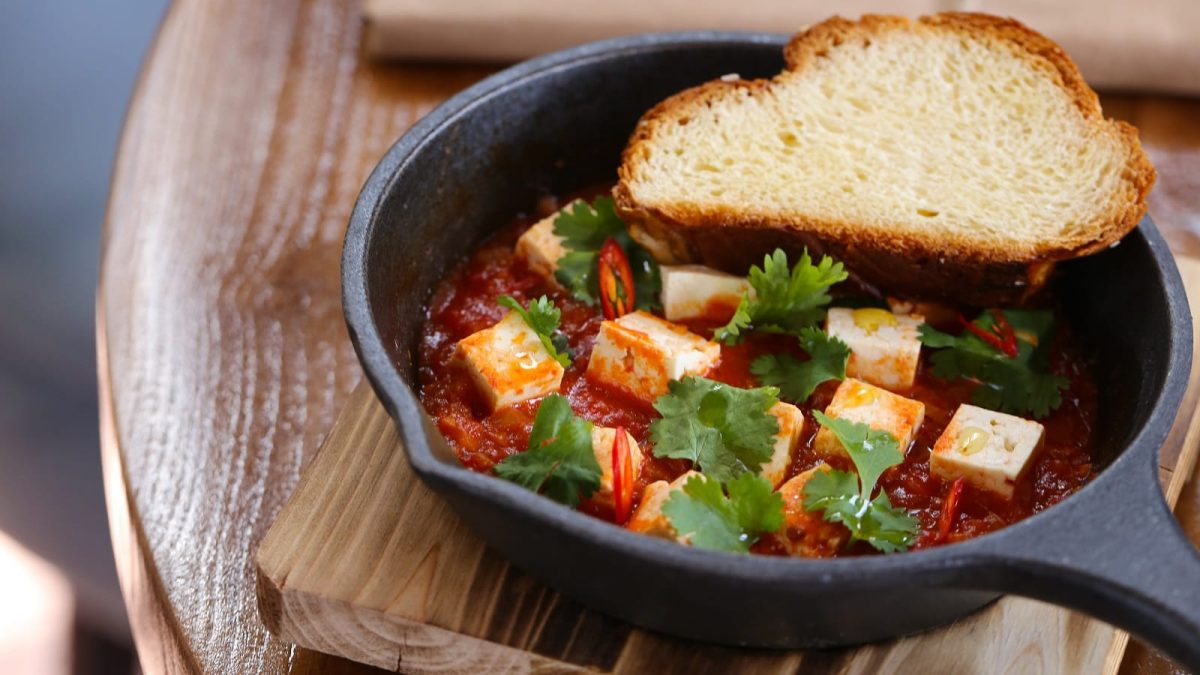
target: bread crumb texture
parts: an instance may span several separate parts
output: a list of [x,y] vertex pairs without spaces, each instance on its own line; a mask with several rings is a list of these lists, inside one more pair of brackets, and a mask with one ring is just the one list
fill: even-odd
[[869,15],[856,22],[834,17],[795,36],[785,49],[787,68],[772,80],[716,81],[679,93],[645,114],[626,150],[616,194],[626,215],[676,226],[783,227],[852,245],[986,262],[1017,263],[1060,259],[1097,251],[1120,239],[1140,221],[1154,174],[1132,126],[1104,118],[1096,95],[1082,79],[1076,66],[1055,43],[1014,21],[976,14],[947,13],[915,20]]

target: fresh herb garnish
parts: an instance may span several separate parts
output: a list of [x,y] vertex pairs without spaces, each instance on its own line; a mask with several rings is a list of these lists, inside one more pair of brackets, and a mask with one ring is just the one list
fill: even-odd
[[781,398],[799,404],[807,400],[818,385],[831,380],[843,380],[846,375],[846,367],[851,351],[846,343],[837,338],[829,336],[814,325],[800,330],[799,337],[800,346],[810,355],[808,361],[801,361],[789,354],[765,355],[754,360],[749,368],[762,384],[778,387]]
[[743,473],[757,473],[773,453],[774,437],[779,431],[778,420],[767,411],[778,402],[778,390],[772,387],[743,389],[700,377],[687,377],[682,380],[669,382],[669,393],[659,397],[653,405],[663,417],[650,425],[655,456],[689,459],[705,474],[723,483]]
[[762,534],[776,531],[783,525],[783,498],[774,491],[770,482],[757,475],[744,473],[727,483],[728,496],[724,493],[720,480],[704,476],[691,476],[681,489],[674,491],[663,505],[662,511],[678,534],[696,547],[740,553],[746,553]]
[[572,354],[568,346],[566,336],[558,331],[562,312],[544,295],[532,301],[526,310],[513,296],[505,295],[497,299],[498,304],[515,312],[523,319],[527,326],[537,334],[542,344],[555,360],[565,368],[571,365]]
[[763,268],[751,267],[748,280],[755,293],[753,299],[748,292],[743,296],[732,319],[715,333],[714,339],[730,344],[738,342],[746,330],[798,335],[802,329],[818,323],[825,316],[825,306],[832,300],[827,289],[847,278],[843,265],[824,255],[819,263],[814,265],[806,248],[796,266],[789,268],[786,252],[777,248],[771,255],[764,257]]
[[1054,335],[1054,320],[1051,311],[1005,310],[1001,313],[1016,339],[1016,356],[1010,356],[990,341],[980,338],[977,331],[998,336],[1004,332],[995,312],[988,309],[971,324],[976,328],[956,337],[937,330],[926,324],[920,327],[920,339],[925,346],[941,350],[931,355],[933,374],[944,379],[967,378],[979,383],[972,393],[972,402],[986,408],[1015,414],[1028,413],[1042,419],[1062,404],[1061,390],[1070,383],[1067,379],[1049,372],[1049,347]]
[[630,237],[625,224],[617,214],[611,197],[601,196],[589,203],[579,200],[572,203],[557,216],[554,222],[554,234],[562,239],[563,246],[569,251],[557,261],[556,279],[578,300],[595,306],[600,301],[597,274],[598,252],[610,237],[616,240],[624,252],[633,274],[636,308],[650,311],[657,308],[661,285],[659,267],[648,252]]
[[904,456],[895,437],[890,432],[870,429],[868,425],[841,419],[830,418],[818,411],[813,411],[814,416],[820,424],[834,433],[849,455],[859,474],[834,470],[815,473],[804,486],[804,509],[811,511],[822,511],[826,521],[844,524],[851,533],[851,541],[860,540],[885,553],[905,551],[913,544],[919,523],[904,510],[893,506],[884,489],[872,500],[871,495],[879,478],[885,470],[902,462]]
[[507,458],[493,467],[498,476],[572,507],[577,506],[581,499],[588,497],[599,488],[602,472],[593,452],[592,441],[592,423],[575,415],[566,398],[558,394],[551,394],[544,399],[538,408],[526,451]]

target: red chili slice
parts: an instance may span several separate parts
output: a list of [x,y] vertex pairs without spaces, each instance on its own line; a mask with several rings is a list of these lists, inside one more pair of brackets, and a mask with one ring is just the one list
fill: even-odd
[[1018,356],[1019,351],[1014,331],[1001,310],[993,310],[994,322],[990,330],[986,330],[969,321],[959,313],[958,319],[964,328],[989,344],[1005,355],[1011,358]]
[[1014,330],[1008,322],[1003,312],[999,309],[995,309],[993,312],[995,319],[995,325],[999,330],[999,334],[1002,338],[1003,342],[1002,351],[1011,358],[1015,358],[1019,352],[1016,335]]
[[936,541],[943,544],[948,538],[958,511],[958,503],[965,484],[964,478],[959,477],[952,483],[943,502],[938,524],[938,533]]
[[614,520],[618,525],[622,525],[630,518],[632,510],[634,485],[632,459],[627,434],[624,427],[616,427],[612,450],[612,460]]
[[632,270],[625,254],[618,242],[613,238],[609,238],[600,249],[598,257],[598,278],[599,292],[604,318],[611,320],[633,311],[634,295],[635,291]]

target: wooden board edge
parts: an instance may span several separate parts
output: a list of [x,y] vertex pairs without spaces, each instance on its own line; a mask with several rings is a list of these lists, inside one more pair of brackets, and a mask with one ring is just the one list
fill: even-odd
[[[381,611],[361,607],[287,587],[286,580],[272,579],[260,566],[257,570],[257,585],[260,616],[270,632],[279,638],[304,648],[335,655],[376,667],[405,673],[544,672],[589,673],[584,667]],[[319,627],[315,630],[299,632],[294,628],[306,625]],[[310,613],[306,620],[293,620],[289,617]]]
[[[499,670],[507,672],[584,672],[584,667],[387,612],[321,596],[289,585],[290,552],[282,538],[285,528],[281,525],[298,518],[307,519],[319,506],[310,494],[309,483],[324,473],[333,471],[337,453],[318,452],[303,472],[292,495],[260,543],[255,555],[256,598],[259,618],[271,634],[300,647],[357,661],[380,668],[408,672],[477,672]],[[325,440],[351,432],[382,409],[369,383],[363,380],[355,387]],[[319,630],[300,631],[303,626],[320,626]]]
[[[301,470],[298,482],[282,508],[275,517],[263,538],[259,543],[254,556],[255,564],[258,571],[258,582],[260,611],[263,606],[261,594],[274,592],[270,585],[264,587],[263,580],[278,579],[281,585],[289,573],[286,563],[289,553],[284,542],[280,540],[285,530],[284,524],[302,515],[305,510],[311,511],[311,499],[307,497],[310,485],[322,472],[334,468],[326,465],[334,460],[332,456],[319,450],[316,454]],[[352,428],[359,423],[363,411],[370,411],[370,404],[375,394],[365,379],[359,382],[351,392],[344,406],[336,417],[333,425],[321,443],[320,448],[324,447],[330,438],[337,437],[345,427]],[[268,602],[267,607],[274,607]]]

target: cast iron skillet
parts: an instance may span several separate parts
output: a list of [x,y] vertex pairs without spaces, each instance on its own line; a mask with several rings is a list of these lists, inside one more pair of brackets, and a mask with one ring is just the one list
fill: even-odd
[[1100,451],[1105,468],[1093,481],[1063,503],[1004,530],[951,546],[898,555],[826,560],[744,556],[699,550],[632,533],[560,506],[513,484],[464,469],[425,413],[414,391],[416,353],[427,300],[438,281],[496,227],[532,207],[537,197],[613,180],[621,151],[639,115],[678,90],[729,73],[762,78],[782,69],[782,35],[694,32],[637,36],[586,45],[522,63],[472,86],[425,117],[391,148],[364,185],[349,224],[343,259],[344,308],[352,339],[373,387],[395,420],[412,466],[492,546],[528,573],[596,609],[650,629],[714,643],[779,648],[824,647],[866,642],[920,631],[958,618],[1010,592],[1078,609],[1132,632],[1191,668],[1200,668],[1200,559],[1164,505],[1157,479],[1157,451],[1168,434],[1187,382],[1191,356],[1191,320],[1178,272],[1160,235],[1148,218],[1116,248],[1060,266],[1059,291],[1071,319],[1100,359]]

